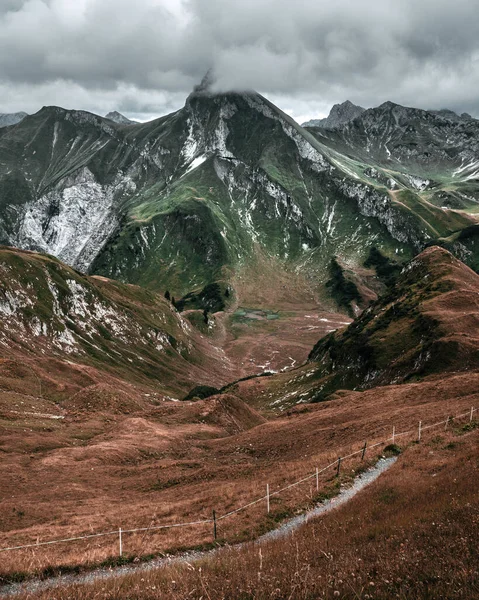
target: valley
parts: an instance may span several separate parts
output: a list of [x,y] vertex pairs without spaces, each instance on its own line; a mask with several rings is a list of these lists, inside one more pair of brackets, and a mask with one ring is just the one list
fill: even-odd
[[[477,470],[477,410],[479,406],[479,286],[477,154],[479,131],[477,120],[443,111],[422,111],[387,103],[373,109],[338,105],[330,120],[300,125],[256,92],[213,93],[206,80],[188,96],[184,109],[148,123],[136,123],[114,112],[105,117],[50,106],[0,129],[0,274],[0,549],[36,544],[1,554],[0,585],[25,579],[144,560],[151,555],[174,554],[193,548],[206,549],[255,539],[287,519],[336,494],[383,455],[399,455],[397,463],[349,507],[304,531],[304,541],[328,527],[324,553],[345,553],[344,523],[361,520],[357,507],[400,489],[396,516],[385,501],[388,525],[374,527],[377,511],[368,511],[354,543],[370,549],[375,540],[391,554],[408,541],[418,515],[410,506],[416,501],[425,505],[428,487],[424,482],[407,496],[404,490],[421,473],[442,478],[443,486],[434,487],[441,524],[455,468],[472,481]],[[472,524],[466,539],[477,529],[477,492],[463,480],[460,485],[469,510],[459,507],[443,562],[452,570],[451,581],[477,589],[477,572],[471,567],[477,552],[468,541],[457,566],[451,557],[464,535],[462,519],[467,511]],[[205,566],[212,597],[235,597],[228,587],[217,586],[215,568],[234,581],[227,557],[219,567],[214,558]],[[364,569],[354,564],[362,587],[368,579],[381,589],[389,569],[379,558],[377,567],[364,557]],[[325,569],[336,584],[300,589],[331,593],[351,579],[338,566]],[[140,584],[134,576],[121,590],[109,582],[97,598],[127,597]],[[211,514],[224,515],[252,502],[251,507],[218,524],[217,540],[212,539]],[[338,472],[322,469],[315,486],[310,473],[354,452]],[[152,576],[167,597],[184,597],[158,574]],[[281,552],[291,552],[291,539],[269,547],[267,563]],[[252,559],[249,545],[237,550],[243,571]],[[291,573],[278,558],[283,573],[274,575],[286,590]],[[406,563],[390,565],[395,577],[406,581]],[[273,493],[269,514],[261,501],[267,484]],[[41,545],[49,540],[85,538],[66,545]],[[181,578],[198,591],[195,569]],[[391,432],[414,432],[398,442],[389,443]],[[51,598],[75,597],[75,592],[58,589]],[[423,556],[426,541],[414,540],[414,551]],[[425,424],[424,440],[417,444],[417,423]],[[116,531],[125,531],[120,559]],[[390,543],[392,523],[403,528]],[[470,420],[448,419],[472,410]],[[448,429],[426,429],[447,419]],[[260,576],[257,589],[273,593]],[[366,441],[368,452],[363,461],[357,456]],[[304,486],[288,485],[309,476]],[[316,564],[304,547],[300,553]]]
[[[74,537],[118,529],[146,528],[145,532],[124,534],[124,553],[129,558],[196,547],[211,547],[211,510],[221,516],[263,494],[266,481],[272,492],[362,447],[380,443],[378,449],[369,451],[365,462],[345,461],[339,479],[330,470],[320,474],[319,494],[334,494],[340,484],[346,484],[358,469],[375,462],[384,451],[393,426],[397,432],[413,430],[412,437],[398,442],[404,455],[399,462],[408,470],[417,423],[434,424],[478,405],[478,387],[476,319],[479,276],[444,250],[433,246],[411,261],[388,293],[350,325],[316,314],[316,321],[344,326],[319,341],[306,362],[286,371],[233,382],[206,398],[178,401],[162,392],[161,377],[137,382],[107,375],[109,368],[94,369],[69,353],[67,360],[59,358],[54,373],[62,363],[69,386],[44,380],[12,361],[3,363],[1,400],[2,464],[0,483],[3,493],[1,522],[5,546]],[[108,536],[68,544],[13,551],[3,554],[1,578],[6,582],[30,575],[95,566],[117,555],[117,541]],[[293,487],[274,498],[269,517],[260,503],[218,526],[219,539],[230,544],[253,538],[295,512],[306,509],[316,497],[311,485]],[[375,353],[358,353],[367,360],[363,368],[356,358],[355,341],[365,350],[364,341],[356,332],[382,317],[393,304],[401,318],[383,323],[377,340],[368,333],[368,344],[386,344],[388,370],[377,370],[374,377],[361,375],[365,385],[358,386],[354,369],[370,368],[368,361]],[[424,433],[425,443],[455,444],[454,438],[470,431],[474,447],[476,419],[468,429],[460,419],[445,433]],[[282,322],[266,317],[277,312],[232,306],[241,326]],[[147,531],[153,526],[205,520],[202,526]],[[195,343],[207,344],[207,339],[190,335],[190,360],[194,357]],[[325,358],[334,337],[336,352],[332,368]],[[449,365],[441,356],[441,347],[449,348],[455,346]],[[208,362],[203,365],[208,374],[204,381],[218,384]],[[387,335],[399,335],[407,344],[387,343]],[[469,451],[469,469],[477,468],[477,453]],[[80,374],[99,377],[95,383],[79,380]],[[46,262],[52,260],[27,253],[28,260]],[[103,293],[113,284],[100,280]],[[173,366],[180,360],[170,353]],[[415,334],[408,338],[405,334],[408,328]]]

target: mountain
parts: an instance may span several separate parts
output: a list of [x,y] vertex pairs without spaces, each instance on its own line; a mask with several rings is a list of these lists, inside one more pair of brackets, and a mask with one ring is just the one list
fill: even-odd
[[113,121],[118,124],[124,125],[128,125],[137,123],[137,122],[129,119],[120,113],[116,111],[113,111],[108,113],[105,117],[105,118]]
[[[404,121],[414,117],[405,108],[388,106],[363,112],[359,117],[335,130],[304,129],[270,102],[254,92],[213,94],[206,85],[198,87],[188,98],[183,109],[149,123],[124,126],[90,113],[47,106],[14,127],[0,130],[0,242],[52,254],[77,269],[162,291],[167,289],[178,298],[216,281],[232,288],[244,303],[254,302],[260,291],[268,308],[277,308],[282,297],[318,298],[328,302],[334,289],[353,315],[380,292],[374,281],[374,268],[363,267],[373,248],[389,260],[404,262],[431,242],[451,243],[452,249],[472,264],[478,255],[473,246],[476,219],[471,210],[452,210],[428,201],[416,169],[398,159],[391,165],[380,139],[386,121],[391,133],[405,129],[396,113],[405,112]],[[440,169],[460,170],[461,182],[471,173],[460,166],[479,143],[475,121],[457,124],[423,111],[424,128],[440,119],[459,139],[463,128],[471,128],[463,154],[437,150],[446,156]],[[360,291],[351,297],[327,282],[338,277],[337,265]],[[469,176],[467,185],[474,191],[474,178]],[[370,153],[362,149],[369,143]]]
[[302,124],[303,127],[319,127],[327,129],[333,129],[356,118],[363,113],[365,109],[352,103],[348,100],[340,104],[334,104],[327,118],[311,120]]
[[475,119],[469,114],[464,112],[460,115],[449,109],[441,109],[439,110],[431,110],[430,112],[439,116],[441,116],[453,121],[458,122],[469,121]]
[[14,125],[18,123],[24,119],[28,115],[24,112],[5,114],[0,113],[0,128],[9,126]]
[[479,275],[443,248],[433,246],[425,250],[405,265],[393,286],[349,325],[320,339],[311,352],[307,363],[284,373],[229,384],[224,390],[233,393],[257,407],[283,409],[299,403],[316,402],[332,398],[346,390],[385,390],[385,386],[397,386],[439,381],[476,371],[479,361]]
[[86,277],[51,256],[0,247],[0,373],[1,387],[25,392],[32,385],[37,390],[40,380],[44,380],[43,391],[52,397],[63,398],[89,385],[106,384],[125,390],[133,383],[136,388],[147,387],[163,394],[182,394],[197,382],[213,384],[223,383],[229,377],[228,362],[220,351],[203,338],[163,297],[135,286],[127,285],[99,277]]
[[472,369],[479,364],[479,276],[443,248],[432,247],[425,250],[405,266],[391,290],[370,307],[344,331],[333,333],[319,341],[310,354],[309,360],[320,365],[319,369],[324,376],[320,389],[320,397],[327,395],[328,391],[344,388],[367,389],[381,385],[418,380],[429,375],[465,371]]
[[479,201],[479,163],[477,159],[479,148],[479,121],[465,114],[459,116],[449,110],[431,111],[405,107],[387,101],[379,107],[367,110],[354,120],[341,126],[333,131],[311,129],[312,133],[319,142],[326,145],[344,158],[360,178],[388,189],[390,196],[411,210],[430,225],[430,236],[477,270],[479,266],[477,251],[479,231],[474,223],[472,227],[459,227],[451,234],[443,230],[443,213],[435,213],[436,208],[447,209],[449,218],[454,214],[475,216]]

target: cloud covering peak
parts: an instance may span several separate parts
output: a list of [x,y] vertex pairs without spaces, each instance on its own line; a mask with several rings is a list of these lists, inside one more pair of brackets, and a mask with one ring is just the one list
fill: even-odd
[[296,3],[285,0],[78,0],[1,0],[0,19],[0,112],[35,111],[43,104],[55,104],[101,112],[119,110],[134,118],[146,118],[176,109],[209,69],[214,69],[217,90],[257,89],[298,118],[322,116],[332,104],[349,98],[355,103],[372,107],[390,98],[399,103],[427,108],[449,108],[479,116],[479,23],[476,0],[337,0],[302,0]]

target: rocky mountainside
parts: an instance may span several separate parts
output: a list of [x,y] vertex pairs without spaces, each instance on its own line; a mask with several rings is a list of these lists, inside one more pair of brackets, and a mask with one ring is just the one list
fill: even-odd
[[[199,86],[188,98],[182,110],[151,122],[125,126],[86,112],[47,107],[11,128],[0,129],[0,241],[6,244],[50,253],[83,272],[95,273],[158,290],[168,289],[177,297],[217,280],[253,287],[266,259],[275,273],[292,272],[314,293],[329,296],[332,261],[360,277],[372,247],[401,263],[429,243],[442,239],[455,243],[454,249],[473,264],[476,254],[470,242],[462,240],[463,233],[473,231],[477,219],[466,211],[457,211],[432,204],[422,194],[429,187],[417,183],[419,175],[402,160],[402,154],[394,161],[395,171],[380,165],[384,145],[375,142],[387,121],[400,140],[404,127],[397,114],[410,109],[382,107],[378,114],[367,110],[358,118],[335,131],[303,128],[257,93],[211,94],[206,86]],[[474,172],[461,166],[474,149],[468,150],[464,141],[464,152],[448,153],[438,148],[441,168],[459,170],[458,178],[474,188]],[[461,137],[462,128],[474,127],[474,123],[446,124]],[[426,125],[445,118],[426,114]],[[475,131],[471,130],[469,146],[479,142]],[[370,153],[360,151],[368,134]],[[402,152],[400,143],[389,152]]]
[[0,113],[0,127],[5,127],[14,125],[18,123],[24,119],[28,115],[24,112],[19,112],[17,113]]
[[314,119],[302,124],[303,127],[319,127],[327,129],[332,129],[337,127],[354,119],[363,113],[367,109],[353,104],[348,100],[340,104],[334,104],[327,118],[319,119]]
[[[123,387],[128,382],[153,388],[164,394],[183,394],[195,381],[223,383],[229,376],[227,362],[222,354],[202,337],[163,297],[138,287],[119,283],[99,277],[86,277],[56,259],[36,253],[0,248],[0,382],[2,388],[23,390],[31,376],[46,380],[51,396],[57,397],[88,384],[108,383]],[[28,366],[26,374],[20,376],[17,371]]]
[[115,122],[116,123],[125,125],[134,124],[138,122],[129,119],[122,114],[117,111],[113,111],[104,116],[106,117],[105,118]]

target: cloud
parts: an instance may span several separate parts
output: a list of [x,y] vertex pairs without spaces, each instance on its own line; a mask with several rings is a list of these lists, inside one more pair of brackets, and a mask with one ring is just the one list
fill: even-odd
[[188,93],[210,67],[215,70],[217,90],[257,89],[272,99],[286,103],[297,118],[321,116],[331,104],[348,99],[365,106],[376,105],[388,99],[404,104],[429,108],[449,107],[479,116],[479,22],[476,3],[468,0],[338,0],[334,2],[319,0],[202,0],[22,0],[2,0],[0,11],[0,110],[34,110],[42,104],[64,103],[96,111],[124,108],[137,118],[160,114],[180,106]]

